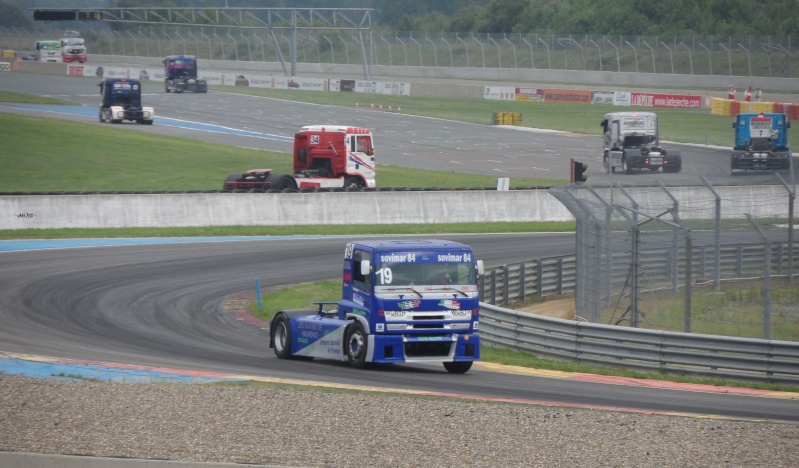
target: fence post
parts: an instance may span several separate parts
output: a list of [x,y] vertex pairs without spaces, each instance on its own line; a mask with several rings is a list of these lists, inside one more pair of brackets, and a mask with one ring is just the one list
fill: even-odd
[[771,243],[755,219],[748,213],[744,214],[762,238],[764,243],[764,261],[763,294],[763,339],[770,339],[771,303]]

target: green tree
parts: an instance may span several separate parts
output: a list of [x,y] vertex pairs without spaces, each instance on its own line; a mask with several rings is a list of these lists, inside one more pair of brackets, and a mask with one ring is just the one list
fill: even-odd
[[17,6],[9,3],[3,0],[0,0],[0,26],[15,27],[29,29],[33,29],[33,21],[32,16]]

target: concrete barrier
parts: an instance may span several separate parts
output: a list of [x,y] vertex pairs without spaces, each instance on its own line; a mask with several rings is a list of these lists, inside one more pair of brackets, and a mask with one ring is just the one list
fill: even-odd
[[[321,225],[482,223],[507,222],[572,221],[575,217],[545,189],[526,190],[408,191],[300,193],[161,193],[60,195],[0,195],[0,230],[26,229],[168,227]],[[723,200],[735,200],[734,204],[724,207],[724,217],[743,217],[746,212],[758,217],[785,216],[787,212],[787,194],[783,186],[728,186],[715,188]],[[714,206],[711,192],[706,187],[670,187],[669,191],[680,202],[680,218],[685,219],[712,219]],[[643,207],[671,207],[672,200],[658,187],[631,187],[626,190]],[[604,197],[607,189],[596,189]],[[765,205],[762,200],[777,200]]]
[[249,226],[272,226],[338,224],[413,224],[532,221],[564,221],[573,219],[572,215],[545,190],[507,190],[426,192],[416,191],[300,193],[97,194],[77,195],[16,195],[0,196],[0,229],[177,227],[244,225]]

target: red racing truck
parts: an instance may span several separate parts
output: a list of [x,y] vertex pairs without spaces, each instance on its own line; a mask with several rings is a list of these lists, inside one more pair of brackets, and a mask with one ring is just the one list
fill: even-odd
[[223,186],[223,190],[277,190],[311,188],[352,188],[375,187],[375,150],[373,136],[369,129],[358,127],[335,125],[313,125],[304,127],[294,136],[293,166],[293,175],[275,173],[272,169],[252,169],[242,173],[229,175]]

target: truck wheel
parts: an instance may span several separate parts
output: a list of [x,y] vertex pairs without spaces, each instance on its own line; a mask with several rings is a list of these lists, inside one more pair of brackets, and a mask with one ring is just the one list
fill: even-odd
[[622,163],[622,168],[624,173],[626,174],[630,174],[632,173],[632,169],[629,165],[627,161],[627,158],[623,158]]
[[353,176],[345,178],[344,187],[345,188],[355,189],[360,188],[363,186],[362,180],[357,177],[351,177]]
[[443,364],[446,370],[450,373],[457,374],[461,374],[465,373],[470,370],[473,363],[470,361],[466,362],[444,362]]
[[291,357],[291,332],[289,322],[285,315],[281,314],[274,322],[272,331],[272,337],[275,355],[280,359],[287,359]]
[[287,175],[281,176],[276,185],[276,189],[279,190],[293,189],[297,189],[297,185],[295,180],[291,176]]
[[367,336],[361,323],[357,321],[349,327],[346,334],[345,346],[345,350],[349,362],[352,367],[358,369],[363,369],[367,367],[366,357],[368,350],[368,341]]

